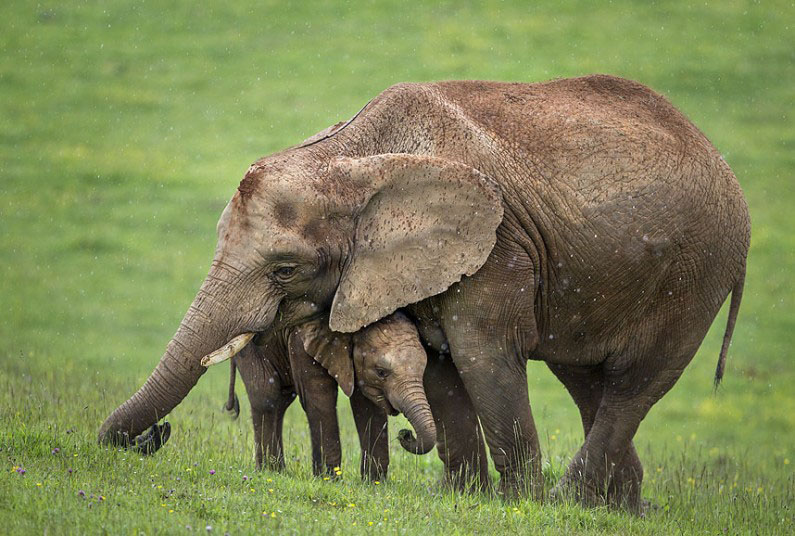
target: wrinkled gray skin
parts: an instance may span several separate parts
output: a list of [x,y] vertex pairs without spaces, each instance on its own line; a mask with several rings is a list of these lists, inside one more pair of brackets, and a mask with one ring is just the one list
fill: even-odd
[[[255,460],[257,468],[266,467],[273,470],[281,470],[284,466],[284,455],[282,433],[283,416],[297,395],[306,414],[310,429],[313,475],[333,475],[342,462],[342,457],[336,409],[338,385],[334,378],[304,350],[302,341],[294,334],[290,336],[282,330],[276,330],[265,336],[256,338],[234,357],[231,365],[229,397],[224,407],[235,419],[239,413],[239,405],[234,391],[235,369],[239,370],[250,402],[255,441]],[[386,414],[360,393],[356,391],[351,397],[351,407],[361,446],[361,475],[364,480],[385,480],[389,463],[387,421]]]
[[735,176],[710,142],[664,98],[640,84],[608,76],[591,76],[536,84],[461,82],[395,85],[374,99],[350,123],[336,125],[298,146],[264,158],[251,166],[218,223],[218,243],[210,272],[162,359],[142,389],[110,415],[100,430],[100,439],[109,443],[139,434],[178,405],[204,371],[199,359],[242,332],[268,333],[277,315],[288,325],[297,325],[328,310],[333,331],[354,332],[404,306],[427,343],[444,339],[472,404],[460,411],[476,413],[507,496],[528,489],[541,496],[540,450],[527,394],[526,358],[544,360],[565,384],[581,411],[586,438],[553,494],[574,496],[585,504],[624,504],[635,511],[639,506],[642,468],[631,439],[652,405],[672,387],[696,351],[724,300],[732,293],[728,325],[719,363],[719,378],[741,297],[750,232],[747,207]]

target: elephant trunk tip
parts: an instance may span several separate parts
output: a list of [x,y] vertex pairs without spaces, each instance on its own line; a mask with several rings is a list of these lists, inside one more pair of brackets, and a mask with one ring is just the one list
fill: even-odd
[[411,430],[407,429],[401,429],[398,434],[398,439],[402,447],[409,452],[419,455],[426,454],[431,451],[434,446],[434,442],[422,441],[416,438]]

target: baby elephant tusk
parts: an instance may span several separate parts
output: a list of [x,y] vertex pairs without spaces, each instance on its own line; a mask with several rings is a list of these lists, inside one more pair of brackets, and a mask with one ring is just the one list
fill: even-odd
[[222,347],[207,355],[201,359],[201,366],[208,367],[220,363],[231,358],[243,349],[251,340],[255,335],[255,333],[252,332],[248,333],[244,333],[232,339]]

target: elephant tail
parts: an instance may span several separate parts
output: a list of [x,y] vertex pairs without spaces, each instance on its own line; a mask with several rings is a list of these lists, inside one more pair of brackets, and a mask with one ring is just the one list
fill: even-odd
[[230,378],[227,402],[223,405],[223,410],[234,420],[238,418],[240,411],[239,400],[235,392],[236,368],[236,364],[234,358],[230,360]]
[[742,298],[745,276],[745,266],[731,292],[732,294],[728,316],[727,326],[725,331],[714,380],[714,387],[717,390],[724,374],[727,355],[728,350],[736,322],[738,313]]

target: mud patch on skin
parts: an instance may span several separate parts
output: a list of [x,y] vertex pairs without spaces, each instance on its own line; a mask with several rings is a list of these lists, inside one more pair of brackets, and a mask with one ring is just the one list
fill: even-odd
[[295,207],[291,204],[279,201],[274,206],[274,215],[277,223],[283,228],[289,228],[295,221],[297,217],[297,212]]
[[259,171],[259,167],[252,165],[246,173],[238,188],[242,200],[244,200],[250,197],[257,189],[259,182],[257,175],[257,171]]

